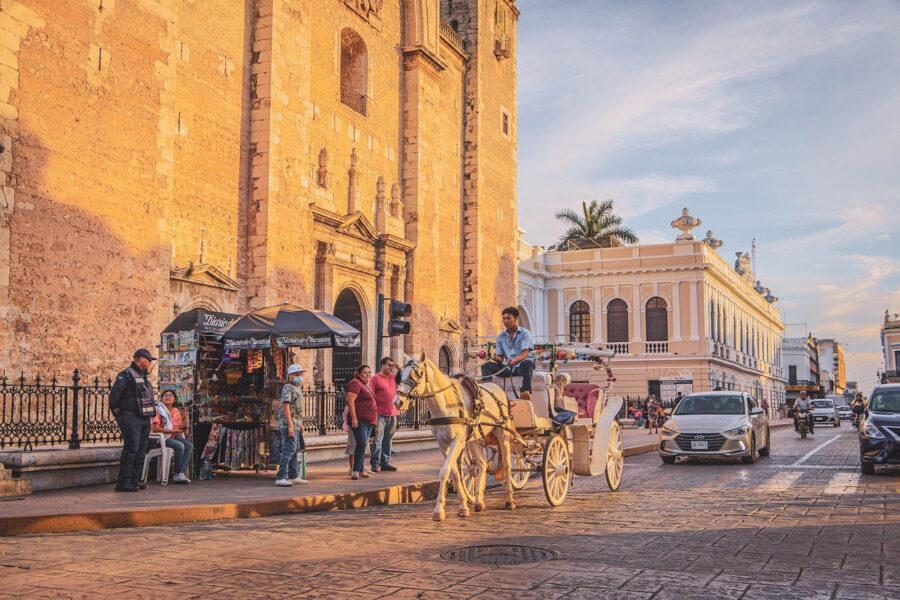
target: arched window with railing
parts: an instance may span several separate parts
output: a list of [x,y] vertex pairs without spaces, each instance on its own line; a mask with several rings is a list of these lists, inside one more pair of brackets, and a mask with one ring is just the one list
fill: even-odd
[[579,342],[588,343],[591,341],[590,308],[586,302],[579,300],[572,304],[569,313],[569,342]]
[[368,57],[366,45],[361,36],[355,31],[349,28],[344,28],[341,33],[340,91],[341,102],[362,115],[367,115]]
[[646,305],[646,340],[651,342],[654,341],[668,341],[668,314],[666,301],[662,298],[658,297],[654,297],[649,300]]
[[607,307],[607,340],[611,343],[623,343],[628,342],[628,309],[627,304],[622,300],[617,298],[610,301]]

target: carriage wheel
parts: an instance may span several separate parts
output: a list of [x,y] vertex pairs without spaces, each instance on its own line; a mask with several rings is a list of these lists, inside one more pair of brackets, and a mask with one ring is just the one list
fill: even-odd
[[477,476],[477,465],[470,455],[468,448],[465,448],[460,455],[458,462],[458,466],[462,481],[462,484],[465,488],[466,494],[469,501],[473,501],[477,497],[475,492]]
[[[530,471],[512,471],[510,474],[513,490],[518,491],[524,488],[530,476]],[[528,469],[528,464],[525,458],[525,453],[524,451],[511,453],[512,469]]]
[[615,492],[619,489],[622,479],[624,464],[624,445],[620,426],[618,421],[613,421],[610,432],[610,436],[605,475],[610,490]]
[[564,437],[559,434],[554,434],[549,440],[544,448],[542,471],[543,486],[547,500],[551,506],[559,506],[564,501],[568,490],[571,474],[568,445]]

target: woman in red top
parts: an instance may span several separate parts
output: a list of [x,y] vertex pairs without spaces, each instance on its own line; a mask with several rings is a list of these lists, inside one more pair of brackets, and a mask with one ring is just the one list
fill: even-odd
[[351,479],[367,478],[373,474],[365,469],[364,464],[365,454],[371,433],[377,421],[377,407],[374,395],[368,384],[372,376],[371,369],[366,365],[362,365],[356,369],[354,378],[346,385],[346,400],[348,408],[348,421],[356,443]]

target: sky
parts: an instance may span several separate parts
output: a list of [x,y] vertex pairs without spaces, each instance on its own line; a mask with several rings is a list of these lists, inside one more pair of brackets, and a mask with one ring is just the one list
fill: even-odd
[[684,206],[704,222],[694,233],[701,239],[709,228],[725,243],[718,252],[732,263],[738,250],[749,252],[753,237],[757,244],[756,277],[776,295],[786,324],[802,324],[789,329],[841,341],[847,355],[848,375],[868,394],[883,363],[879,333],[885,310],[900,314],[900,0],[809,1],[655,1],[518,0],[518,167],[519,223],[530,243],[544,245],[555,243],[565,227],[552,216],[561,207],[579,208],[582,201],[614,199],[616,211],[645,243],[671,242],[678,232],[668,227]]

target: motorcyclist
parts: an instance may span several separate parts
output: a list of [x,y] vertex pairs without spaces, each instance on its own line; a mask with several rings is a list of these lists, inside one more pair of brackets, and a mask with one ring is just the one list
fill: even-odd
[[866,412],[866,404],[864,399],[862,393],[858,393],[851,403],[851,410],[853,414],[854,424],[856,424],[863,419]]
[[814,420],[811,414],[811,404],[804,389],[800,394],[799,398],[795,401],[793,406],[794,412],[794,423],[795,431],[799,431],[799,425],[798,412],[802,411],[806,411],[807,418],[810,434],[814,434]]

